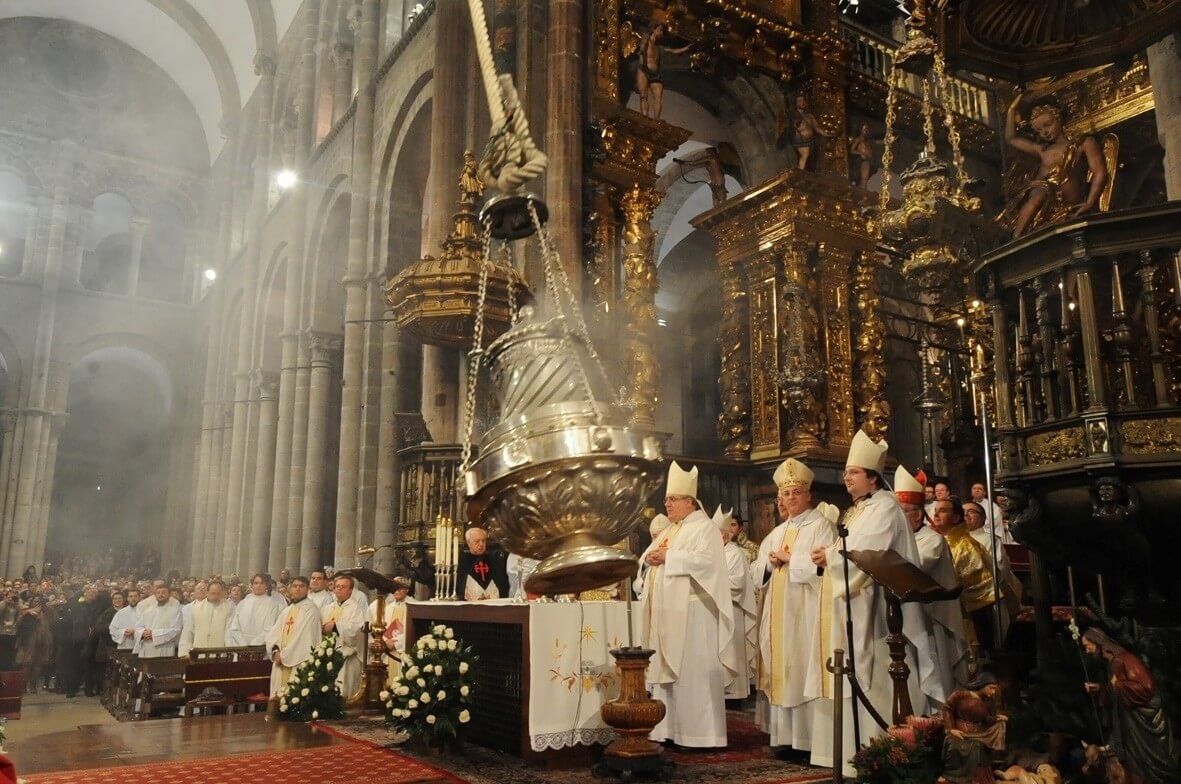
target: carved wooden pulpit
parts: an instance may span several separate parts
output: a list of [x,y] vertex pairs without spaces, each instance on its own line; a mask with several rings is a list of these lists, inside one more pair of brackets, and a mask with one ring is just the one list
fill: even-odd
[[927,603],[958,599],[963,588],[946,589],[916,566],[903,558],[896,551],[855,550],[847,552],[849,560],[887,591],[887,626],[889,633],[886,639],[892,664],[888,668],[893,682],[892,724],[900,725],[914,712],[906,685],[910,671],[905,659],[905,647],[907,640],[903,632],[902,604],[906,602]]
[[366,625],[371,639],[359,689],[354,695],[345,695],[347,707],[361,707],[366,711],[380,711],[384,708],[379,694],[385,686],[387,675],[387,667],[383,660],[385,649],[383,640],[386,596],[393,593],[398,586],[393,579],[381,573],[365,567],[355,567],[337,572],[336,576],[348,576],[370,589],[370,593],[376,592],[376,608],[375,621]]

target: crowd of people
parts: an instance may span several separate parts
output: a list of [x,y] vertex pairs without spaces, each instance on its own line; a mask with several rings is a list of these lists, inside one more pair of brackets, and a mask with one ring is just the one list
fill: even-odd
[[[120,576],[97,576],[105,559],[66,558],[58,570],[47,569],[40,579],[32,571],[17,579],[5,580],[0,613],[0,671],[24,670],[28,693],[50,690],[72,698],[99,694],[113,650],[131,650],[142,658],[189,655],[195,649],[266,645],[278,672],[288,675],[325,633],[336,632],[347,658],[338,681],[344,694],[352,694],[359,682],[366,621],[375,620],[377,601],[370,602],[351,576],[334,576],[331,570],[314,570],[309,577],[294,576],[285,568],[276,578],[261,572],[244,581],[236,574],[203,579],[172,574],[165,578],[146,579],[140,569],[152,560],[135,558],[136,567]],[[398,577],[399,590],[387,597],[384,640],[389,651],[401,650],[409,581]],[[284,628],[289,616],[300,622]],[[274,684],[280,691],[286,677]]]
[[[648,671],[649,689],[668,709],[650,738],[684,747],[721,747],[727,745],[725,701],[755,693],[757,721],[781,752],[828,768],[837,762],[832,729],[841,718],[843,760],[880,731],[866,700],[888,720],[894,698],[887,644],[887,593],[858,560],[859,551],[891,551],[946,589],[962,588],[958,599],[901,605],[909,668],[909,698],[916,714],[939,713],[956,691],[977,686],[990,652],[999,642],[1020,599],[1021,584],[1014,578],[1002,545],[1011,542],[1000,511],[981,482],[972,486],[968,500],[955,496],[946,482],[928,482],[899,465],[891,488],[884,475],[887,446],[859,432],[852,443],[843,477],[852,504],[843,511],[812,498],[813,470],[795,458],[784,461],[775,473],[779,522],[755,550],[732,513],[720,508],[711,517],[697,493],[697,468],[670,467],[664,513],[652,520],[652,543],[643,554],[635,587],[640,601],[641,645],[654,651]],[[825,665],[839,647],[855,664],[855,688],[846,687],[839,705],[834,701],[834,675]],[[849,763],[844,762],[845,775],[856,775]]]

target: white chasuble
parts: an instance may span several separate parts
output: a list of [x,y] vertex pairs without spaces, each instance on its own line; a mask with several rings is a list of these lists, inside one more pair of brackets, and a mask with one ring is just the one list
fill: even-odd
[[641,562],[654,550],[663,549],[666,554],[665,564],[647,569],[640,611],[641,641],[655,652],[647,675],[653,697],[666,703],[666,716],[648,736],[655,741],[671,740],[681,746],[700,747],[726,746],[724,690],[739,672],[730,643],[734,624],[729,584],[721,539],[714,522],[700,510],[695,510],[682,521],[665,529],[642,555]]
[[281,696],[295,668],[309,658],[321,639],[322,621],[319,607],[308,598],[287,607],[268,631],[264,641],[269,656],[277,652],[278,660],[272,659],[272,671],[270,685],[270,696]]
[[753,672],[752,663],[757,647],[757,609],[754,592],[749,575],[750,561],[746,552],[737,543],[730,541],[723,547],[730,590],[734,622],[730,640],[731,653],[737,666],[737,673],[725,691],[726,699],[746,699],[749,695]]
[[359,687],[366,643],[364,628],[366,616],[366,607],[355,593],[343,602],[335,602],[321,609],[321,622],[335,621],[338,636],[337,645],[345,658],[336,682],[346,700],[354,694]]
[[215,605],[207,600],[201,600],[190,605],[190,622],[182,633],[179,649],[179,656],[187,656],[192,649],[226,648],[233,615],[233,605],[227,600]]

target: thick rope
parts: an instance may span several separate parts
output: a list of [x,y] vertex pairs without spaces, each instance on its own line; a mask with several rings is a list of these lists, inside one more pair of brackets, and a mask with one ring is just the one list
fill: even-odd
[[544,172],[549,161],[532,140],[527,120],[521,108],[511,75],[497,75],[495,68],[482,0],[468,0],[480,70],[490,113],[492,133],[477,170],[485,185],[507,194],[519,191],[523,185]]

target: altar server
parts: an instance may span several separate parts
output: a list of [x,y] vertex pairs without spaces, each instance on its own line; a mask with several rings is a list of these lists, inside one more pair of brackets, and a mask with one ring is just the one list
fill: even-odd
[[836,538],[836,508],[826,504],[831,513],[827,516],[813,506],[811,491],[814,474],[805,464],[791,457],[778,466],[773,478],[778,488],[777,507],[782,522],[764,538],[755,561],[750,566],[752,580],[761,592],[761,612],[759,622],[759,659],[756,722],[770,737],[770,746],[806,751],[811,749],[814,700],[829,696],[823,676],[824,664],[831,653],[820,649],[821,580],[809,555],[816,548],[829,546]]
[[133,647],[133,653],[141,658],[152,658],[171,657],[176,655],[178,639],[182,630],[181,607],[180,602],[171,597],[167,584],[162,580],[156,580],[153,584],[153,596],[143,600],[137,606],[136,624],[133,636],[135,643]]
[[[405,652],[406,610],[406,601],[410,588],[409,578],[397,577],[393,581],[396,587],[394,592],[387,595],[385,600],[382,637],[385,650],[383,661],[386,666],[387,685],[401,669],[401,654]],[[377,599],[369,603],[367,617],[370,624],[375,624],[377,619]]]
[[745,552],[732,538],[731,517],[730,511],[724,511],[720,505],[716,510],[713,519],[722,539],[734,622],[730,640],[731,652],[737,667],[737,673],[724,692],[727,700],[744,700],[749,696],[752,677],[751,660],[757,645],[757,608],[754,593],[749,574],[750,561]]
[[135,628],[137,624],[137,612],[136,607],[140,602],[140,591],[134,587],[127,590],[127,604],[117,612],[110,623],[109,630],[111,638],[117,645],[117,650],[132,650],[136,644],[135,633]]
[[347,699],[356,692],[359,686],[366,643],[364,628],[367,609],[354,591],[355,581],[351,576],[342,575],[336,577],[333,582],[334,602],[321,610],[322,632],[326,635],[336,631],[338,635],[337,646],[346,658],[336,680],[343,696]]
[[666,704],[666,715],[648,736],[655,741],[669,740],[686,747],[721,747],[727,744],[724,698],[725,689],[739,671],[730,645],[734,622],[723,546],[714,525],[696,498],[698,470],[685,471],[674,461],[669,470],[665,507],[670,524],[646,550],[640,560],[648,566],[640,607],[641,644],[655,651],[647,672],[651,695]]

